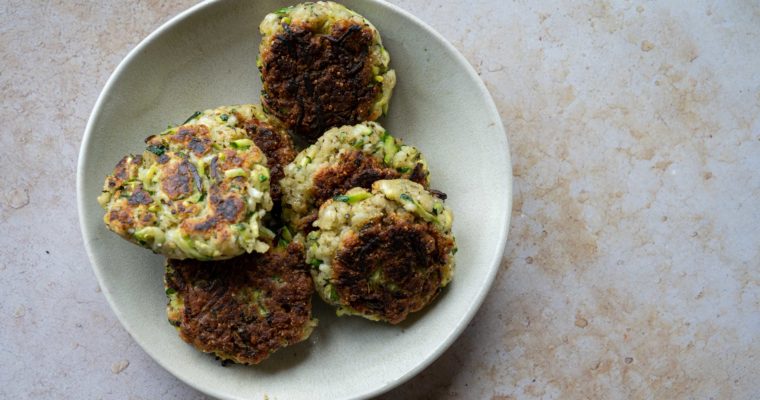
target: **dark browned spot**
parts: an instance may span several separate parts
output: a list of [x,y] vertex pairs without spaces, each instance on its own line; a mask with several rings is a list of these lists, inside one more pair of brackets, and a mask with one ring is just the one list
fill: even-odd
[[117,163],[112,174],[112,178],[109,181],[109,187],[114,187],[121,186],[122,183],[129,178],[129,170],[128,168],[130,156],[125,156]]
[[131,209],[127,208],[125,209],[111,210],[109,214],[109,218],[110,224],[108,225],[116,227],[121,224],[123,227],[130,226],[134,223]]
[[316,229],[313,227],[313,223],[317,220],[318,216],[318,209],[314,209],[308,214],[298,219],[295,223],[295,229],[306,234],[307,234]]
[[[193,172],[195,169],[190,162],[186,160],[181,161],[169,164],[163,168],[163,175],[161,181],[161,185],[163,190],[172,201],[187,196],[193,192],[193,184],[195,180]],[[194,172],[197,176],[197,171]]]
[[261,69],[264,88],[262,100],[266,107],[297,133],[314,140],[330,127],[348,124],[352,125],[364,120],[370,115],[373,103],[381,91],[381,86],[375,84],[371,65],[368,58],[369,48],[372,42],[372,32],[369,27],[356,25],[348,21],[338,21],[333,27],[330,35],[318,34],[297,25],[285,25],[285,31],[273,38],[269,51],[262,54],[263,62]]
[[156,221],[156,214],[148,212],[147,212],[142,215],[141,220],[142,226],[151,225]]
[[202,351],[221,353],[240,363],[255,364],[268,357],[270,353],[278,349],[301,341],[311,318],[311,298],[313,291],[313,284],[303,263],[302,246],[292,243],[287,249],[277,248],[263,254],[246,255],[224,261],[212,262],[200,262],[192,260],[168,260],[174,272],[166,274],[167,288],[174,290],[184,303],[180,318],[174,325],[179,326],[181,338]]
[[192,138],[188,144],[188,148],[197,156],[201,156],[208,152],[210,148],[210,139],[205,140],[197,138]]
[[223,152],[225,156],[220,166],[222,170],[226,171],[233,168],[238,168],[244,166],[245,161],[244,157],[248,154],[238,154],[235,150],[225,149]]
[[358,150],[342,154],[335,164],[322,168],[314,174],[312,193],[316,208],[329,199],[336,195],[344,193],[351,188],[358,187],[369,189],[375,181],[383,179],[395,179],[401,176],[396,170],[385,166],[381,161]]
[[284,167],[295,158],[296,154],[292,141],[286,132],[278,132],[256,120],[245,121],[244,126],[249,136],[254,142],[257,147],[264,153],[267,158],[267,166],[270,171],[270,194],[274,203],[279,203],[281,196],[281,189],[279,183],[284,175]]
[[177,132],[169,138],[171,142],[179,144],[186,148],[190,149],[196,156],[201,156],[207,153],[211,148],[211,141],[209,129],[204,125],[185,125],[178,128]]
[[427,187],[427,177],[428,173],[424,169],[422,163],[417,163],[408,179],[415,182]]
[[401,322],[409,313],[421,309],[439,293],[442,278],[441,269],[448,260],[448,254],[453,245],[452,239],[443,235],[430,224],[422,223],[411,224],[392,218],[369,225],[356,234],[345,239],[335,258],[332,280],[341,302],[360,312],[378,316],[394,324]]
[[237,222],[245,208],[245,203],[238,197],[234,197],[230,196],[230,197],[223,198],[216,200],[212,197],[212,208],[215,210],[215,214],[221,217],[228,222]]
[[215,182],[219,182],[223,179],[222,178],[219,171],[218,161],[218,157],[214,156],[212,160],[211,160],[209,168],[209,175]]
[[447,194],[439,190],[433,189],[429,189],[430,193],[434,196],[441,200],[446,200],[447,198]]
[[182,222],[182,230],[189,233],[192,232],[207,232],[211,231],[216,227],[219,220],[216,216],[210,216],[198,222],[191,220],[186,220]]
[[129,155],[122,158],[116,165],[111,175],[107,179],[108,188],[117,188],[123,185],[124,182],[137,175],[137,171],[142,163],[142,156],[139,155],[135,156]]
[[149,193],[143,189],[142,185],[139,185],[132,193],[128,200],[128,204],[131,206],[151,204],[153,201]]
[[184,125],[178,127],[175,133],[171,135],[152,135],[144,140],[147,145],[149,150],[153,147],[161,149],[174,148],[179,147],[188,149],[194,153],[198,157],[204,155],[210,151],[212,142],[208,128],[204,125]]

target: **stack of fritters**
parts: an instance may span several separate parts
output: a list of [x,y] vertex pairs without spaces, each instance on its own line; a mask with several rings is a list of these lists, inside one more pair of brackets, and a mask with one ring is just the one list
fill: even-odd
[[279,203],[281,195],[280,181],[284,174],[284,168],[294,157],[296,153],[286,128],[275,118],[264,113],[261,106],[249,104],[222,107],[193,114],[185,123],[146,139],[147,149],[142,155],[127,156],[118,163],[112,175],[107,178],[99,200],[106,211],[104,220],[109,229],[131,241],[167,256],[165,281],[170,322],[176,326],[184,340],[202,351],[215,353],[221,359],[248,364],[258,363],[277,349],[306,340],[316,323],[310,314],[313,284],[304,261],[302,245],[283,243],[277,247],[275,233],[279,217],[272,214],[273,200]]

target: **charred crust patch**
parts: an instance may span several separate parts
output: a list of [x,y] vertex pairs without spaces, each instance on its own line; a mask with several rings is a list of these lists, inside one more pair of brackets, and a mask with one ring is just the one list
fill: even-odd
[[446,200],[448,196],[447,195],[447,194],[439,190],[433,189],[429,189],[429,191],[432,195],[441,200]]
[[[227,224],[236,223],[240,221],[244,216],[246,206],[243,200],[239,196],[223,193],[223,191],[219,186],[215,185],[210,188],[209,202],[212,212],[208,216],[201,218],[192,218],[184,220],[181,224],[184,231],[188,233],[208,233],[215,230],[217,235],[223,234],[222,229]],[[175,205],[182,205],[178,201]]]
[[209,174],[212,179],[216,182],[221,182],[222,178],[219,172],[218,159],[218,157],[213,157],[210,163],[209,170]]
[[117,222],[123,226],[127,226],[132,225],[134,221],[131,210],[132,209],[115,209],[110,211],[109,216],[109,220],[113,225],[119,226],[113,223]]
[[211,149],[212,142],[208,128],[204,125],[183,125],[177,128],[174,134],[164,136],[156,135],[149,136],[144,142],[149,146],[167,147],[165,141],[188,149],[193,152],[196,156],[200,157],[208,153]]
[[128,200],[128,204],[131,206],[142,205],[147,205],[152,203],[153,201],[149,193],[142,188],[142,184],[134,190]]
[[225,171],[229,169],[242,167],[250,169],[251,165],[255,162],[256,156],[258,149],[248,151],[239,153],[234,150],[226,149],[222,151],[225,155],[224,159],[219,166]]
[[366,119],[370,115],[373,103],[381,92],[381,86],[375,84],[369,56],[369,50],[373,40],[373,33],[368,26],[358,25],[349,21],[337,21],[329,34],[317,34],[306,28],[295,25],[284,25],[285,30],[272,39],[269,50],[262,53],[263,61],[261,68],[264,90],[262,100],[268,109],[281,119],[296,133],[310,139],[315,139],[332,126],[351,125]]
[[178,321],[173,321],[178,328],[182,339],[204,352],[213,352],[239,363],[256,364],[265,359],[275,350],[302,341],[311,321],[311,298],[313,291],[313,283],[303,262],[302,246],[292,243],[289,247],[274,249],[264,254],[250,254],[223,261],[211,262],[201,262],[193,260],[169,260],[169,271],[166,275],[166,287],[175,291],[185,304]]
[[117,188],[123,185],[124,182],[137,175],[137,170],[142,163],[143,159],[140,155],[133,156],[129,155],[122,158],[116,165],[112,174],[108,178],[108,184],[109,188]]
[[130,156],[125,156],[119,161],[115,167],[113,175],[117,180],[125,180],[129,178],[129,168],[128,168],[130,160]]
[[274,203],[279,203],[282,193],[279,182],[284,176],[284,167],[293,160],[296,156],[295,148],[288,134],[284,132],[279,133],[270,127],[256,120],[251,120],[244,123],[244,127],[248,135],[255,144],[264,154],[267,158],[267,166],[270,171],[270,194]]
[[314,174],[312,194],[317,208],[327,200],[336,195],[344,193],[354,187],[369,189],[375,181],[385,179],[395,179],[401,176],[396,170],[385,166],[377,159],[358,150],[341,154],[337,163],[321,169]]
[[193,190],[193,186],[196,181],[197,171],[188,160],[183,160],[178,162],[169,164],[163,168],[163,178],[161,181],[161,186],[163,190],[171,200],[176,200],[191,194]]
[[237,222],[245,208],[245,203],[238,197],[232,197],[220,198],[216,196],[211,196],[211,205],[216,214],[224,220],[228,222]]
[[417,163],[408,179],[412,181],[420,184],[426,187],[427,185],[427,173],[423,167],[422,163]]
[[431,225],[426,223],[409,223],[391,217],[367,226],[359,232],[346,238],[336,256],[333,266],[332,282],[342,303],[364,314],[377,316],[393,324],[403,321],[409,313],[419,310],[429,303],[440,291],[443,267],[447,262],[448,253],[453,245],[452,239],[443,235]]

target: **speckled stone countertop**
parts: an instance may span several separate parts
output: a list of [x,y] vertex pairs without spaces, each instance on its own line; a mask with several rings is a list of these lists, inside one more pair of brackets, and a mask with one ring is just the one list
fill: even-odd
[[[508,2],[489,0],[472,5],[459,1],[393,0],[437,29],[465,55],[491,90],[508,133],[514,166],[514,207],[507,248],[496,283],[472,323],[448,351],[420,375],[383,397],[389,399],[643,398],[760,399],[760,144],[760,6],[753,2],[674,1]],[[5,125],[0,151],[0,399],[198,399],[205,398],[164,371],[135,344],[111,312],[91,270],[79,230],[74,186],[79,146],[89,112],[111,72],[128,51],[156,27],[194,2],[186,1],[97,2],[1,2],[0,7],[0,115]]]

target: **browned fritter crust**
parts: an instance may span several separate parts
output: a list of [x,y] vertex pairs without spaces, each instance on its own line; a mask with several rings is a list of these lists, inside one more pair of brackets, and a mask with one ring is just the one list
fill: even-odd
[[275,248],[264,254],[248,254],[228,260],[212,262],[201,262],[193,260],[168,260],[169,268],[165,278],[167,293],[175,291],[185,305],[179,311],[179,319],[169,321],[178,328],[180,337],[203,352],[214,352],[221,358],[244,364],[256,364],[267,358],[274,350],[306,340],[314,324],[311,318],[311,299],[314,288],[303,261],[303,246],[292,242],[287,248]]
[[[344,193],[352,188],[359,187],[367,189],[371,189],[373,183],[378,180],[400,178],[405,176],[395,169],[387,166],[378,159],[359,150],[342,153],[336,163],[323,168],[316,172],[313,178],[312,195],[314,202],[314,210],[297,221],[295,228],[307,234],[315,229],[312,224],[317,219],[319,208],[323,203],[333,197]],[[422,164],[418,162],[408,179],[427,187],[427,177]]]
[[129,155],[123,157],[116,165],[112,174],[106,178],[106,183],[108,187],[114,189],[122,186],[131,178],[129,177],[137,176],[137,172],[141,165],[142,165],[143,159],[141,155]]
[[281,128],[276,128],[257,120],[248,120],[243,123],[244,128],[257,147],[267,156],[267,166],[270,170],[270,194],[276,207],[280,204],[282,193],[280,182],[284,175],[284,168],[288,164],[295,158],[297,154],[290,136]]
[[401,174],[394,169],[385,165],[378,159],[359,150],[342,153],[337,163],[323,168],[316,172],[313,178],[313,196],[316,208],[329,199],[337,195],[342,194],[354,187],[369,189],[376,180],[400,178]]
[[[241,112],[233,112],[239,122],[235,125],[244,129],[257,147],[263,152],[267,159],[267,166],[270,170],[270,195],[274,203],[279,204],[281,197],[281,189],[279,183],[284,174],[284,167],[294,159],[297,153],[293,143],[284,126],[280,122],[270,118],[270,123],[254,118],[247,119]],[[203,156],[212,150],[211,134],[205,125],[183,125],[177,128],[177,132],[171,135],[154,135],[146,138],[146,145],[160,146],[179,145],[189,150],[199,157]],[[189,175],[180,175],[175,177],[183,180],[170,183],[176,186],[176,192],[178,196],[189,190]]]
[[383,220],[370,224],[359,232],[344,239],[342,245],[335,258],[332,281],[341,303],[348,305],[360,313],[375,315],[393,324],[403,321],[410,312],[418,311],[431,302],[441,290],[441,271],[454,244],[451,238],[445,236],[430,223],[409,223],[395,217],[387,217]]
[[371,63],[369,59],[369,48],[373,40],[373,33],[369,27],[349,21],[336,21],[329,35],[313,33],[310,29],[295,25],[285,25],[285,31],[275,37],[268,51],[262,54],[261,71],[264,89],[262,101],[269,111],[281,119],[293,132],[313,141],[330,127],[355,124],[368,118],[372,111],[373,104],[382,90],[381,85],[375,84]]

